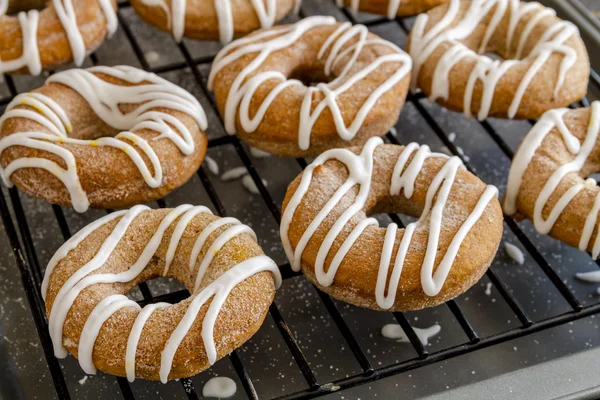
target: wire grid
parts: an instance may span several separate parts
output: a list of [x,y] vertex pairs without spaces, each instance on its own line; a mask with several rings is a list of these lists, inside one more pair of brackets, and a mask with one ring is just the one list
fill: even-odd
[[[274,302],[270,307],[269,312],[306,382],[306,389],[278,397],[282,399],[297,399],[312,398],[353,387],[471,352],[600,313],[600,304],[583,305],[513,219],[505,216],[504,221],[571,308],[569,310],[534,322],[500,277],[490,268],[486,275],[520,322],[521,326],[484,337],[480,337],[458,304],[452,300],[446,304],[468,340],[460,344],[430,353],[421,342],[404,313],[396,312],[392,314],[406,334],[418,357],[376,368],[372,365],[332,299],[326,294],[317,290],[320,299],[363,372],[345,378],[325,383],[318,381],[295,337]],[[42,271],[18,191],[14,187],[8,190],[16,223],[11,215],[5,195],[0,190],[0,214],[20,272],[22,281],[58,397],[62,399],[71,398],[59,361],[54,357],[45,314],[45,307],[40,292]],[[129,41],[142,68],[157,74],[190,67],[196,82],[208,99],[212,99],[198,67],[212,62],[214,56],[193,59],[184,42],[177,45],[185,61],[154,68],[150,67],[139,44],[125,18],[119,13],[120,25]],[[265,204],[276,222],[280,221],[281,211],[265,186],[251,159],[237,137],[225,136],[209,140],[209,148],[232,145],[255,183]],[[445,131],[421,102],[422,94],[409,94],[407,99],[418,111],[432,130],[454,155],[460,157],[467,168],[474,173],[473,168]],[[259,399],[251,377],[237,352],[233,351],[229,357],[248,398]],[[154,297],[147,284],[143,283],[138,286],[143,296],[140,305],[161,301],[175,303],[189,296],[186,289]],[[196,173],[217,212],[221,217],[228,214],[219,195],[210,181],[203,166]],[[514,153],[488,121],[480,121],[481,125],[505,155],[512,159]],[[51,205],[64,240],[72,236],[61,206]],[[135,399],[130,383],[124,377],[116,377],[123,398]],[[199,395],[190,379],[180,379],[182,387],[189,399],[198,399]],[[0,100],[0,107],[8,104],[18,93],[12,78],[8,75],[5,80],[11,96]],[[291,270],[288,263],[279,266],[285,280],[300,274]],[[366,21],[365,25],[372,27],[390,22],[385,17]],[[592,70],[591,83],[600,89],[600,76]],[[409,30],[406,20],[397,17],[396,21],[406,34]],[[356,16],[347,10],[342,10],[347,19],[356,24]],[[396,214],[389,214],[392,221],[403,227],[402,221]],[[396,136],[389,133],[385,136],[392,143],[400,144]],[[301,168],[307,167],[307,160],[296,159]],[[585,97],[579,104],[571,106],[590,106]],[[129,2],[119,4],[119,10],[130,7]],[[165,207],[165,200],[157,200],[158,207]],[[216,104],[210,101],[214,111],[219,115]],[[93,63],[98,63],[93,53],[90,57]]]

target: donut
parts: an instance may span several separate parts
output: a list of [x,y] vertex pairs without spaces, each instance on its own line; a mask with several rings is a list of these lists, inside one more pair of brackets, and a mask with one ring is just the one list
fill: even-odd
[[549,235],[581,250],[591,252],[595,260],[600,254],[600,241],[598,231],[600,224],[598,213],[600,209],[600,189],[594,179],[587,177],[600,169],[600,101],[595,101],[588,108],[551,110],[544,114],[523,140],[512,161],[503,207],[506,214],[531,220],[539,233]]
[[[304,19],[295,24],[259,31],[226,46],[216,57],[209,76],[209,88],[214,90],[216,102],[229,134],[236,134],[252,146],[274,154],[296,157],[311,156],[331,148],[363,145],[370,137],[383,135],[396,123],[408,89],[412,62],[408,55],[393,44],[369,32],[366,26],[337,23],[333,17],[316,16]],[[314,87],[308,84],[318,82]]]
[[[164,381],[192,376],[206,369],[216,361],[240,346],[256,332],[263,322],[281,279],[277,265],[263,253],[252,230],[234,218],[218,218],[203,206],[182,205],[176,208],[152,210],[144,205],[109,214],[84,228],[64,244],[51,259],[45,273],[42,288],[55,355],[62,359],[70,353],[75,356],[86,373],[93,374],[98,370],[118,376],[126,376],[131,382],[136,378]],[[157,303],[142,307],[124,295],[140,283],[162,275],[181,281],[192,295],[177,304]]]
[[184,183],[196,172],[204,157],[207,145],[206,135],[207,121],[201,105],[190,93],[158,76],[129,66],[108,67],[100,66],[87,69],[73,69],[51,75],[42,87],[31,92],[16,96],[0,119],[0,175],[7,186],[17,185],[22,191],[55,204],[71,206],[78,212],[85,212],[89,206],[97,208],[121,208],[158,199]]
[[[452,0],[447,4],[441,5],[417,17],[409,37],[408,50],[414,62],[412,90],[420,89],[430,99],[453,111],[461,111],[469,117],[475,116],[480,120],[490,117],[517,119],[538,119],[545,111],[566,106],[586,96],[590,65],[586,48],[575,25],[556,17],[556,12],[535,2],[521,2],[517,0]],[[486,53],[495,53],[500,59],[489,57]]]
[[421,13],[446,2],[450,0],[336,0],[338,7],[349,6],[354,13],[360,12],[365,12],[387,16],[389,19],[393,19],[397,16],[401,17],[413,15]]
[[[484,183],[465,169],[459,158],[430,152],[428,146],[412,143],[406,146],[384,144],[381,138],[376,137],[368,140],[363,148],[334,149],[321,154],[289,185],[284,200],[280,235],[290,264],[295,271],[301,270],[321,290],[338,299],[357,306],[380,310],[405,311],[435,306],[462,294],[479,280],[491,263],[501,240],[503,228],[503,216],[495,187]],[[379,227],[378,220],[366,216],[385,212],[398,212],[419,218],[402,229],[392,222],[387,228]]]
[[7,15],[9,0],[0,0],[0,77],[7,73],[27,73],[37,76],[43,70],[49,70],[70,62],[81,65],[86,55],[96,50],[103,42],[107,36],[111,36],[117,30],[116,0],[54,0],[40,3],[45,7],[41,10],[20,11],[17,16]]
[[131,0],[130,2],[140,17],[148,23],[161,30],[172,33],[176,41],[180,42],[184,37],[201,40],[219,40],[224,44],[231,42],[233,38],[243,36],[260,28],[269,28],[293,10],[299,11],[301,0],[149,0]]

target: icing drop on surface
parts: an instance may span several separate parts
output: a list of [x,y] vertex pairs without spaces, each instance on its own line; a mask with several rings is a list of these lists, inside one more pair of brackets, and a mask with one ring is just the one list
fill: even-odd
[[[600,101],[594,101],[590,107],[590,117],[587,127],[587,131],[582,143],[569,130],[564,122],[563,118],[568,109],[551,110],[545,113],[525,137],[513,159],[509,175],[506,195],[504,202],[504,210],[507,215],[514,215],[517,211],[517,199],[524,174],[538,149],[542,144],[547,135],[556,128],[560,133],[567,148],[574,157],[571,161],[561,166],[554,171],[547,181],[539,194],[535,204],[533,222],[537,231],[543,234],[549,233],[562,213],[577,194],[589,184],[594,182],[589,180],[575,185],[565,192],[556,203],[550,212],[547,219],[543,218],[542,211],[564,177],[570,173],[578,173],[584,165],[595,145],[600,131]],[[592,235],[596,229],[597,234],[592,247],[592,256],[595,260],[600,254],[600,236],[596,228],[598,211],[600,211],[600,193],[595,198],[592,208],[586,219],[580,238],[579,249],[585,251],[589,247]]]
[[[46,298],[49,279],[55,267],[73,249],[98,228],[115,219],[121,217],[111,233],[106,237],[96,255],[68,278],[56,295],[49,315],[49,329],[56,357],[65,358],[68,353],[63,345],[63,326],[67,315],[78,295],[86,288],[101,283],[131,282],[142,272],[156,252],[170,226],[177,220],[177,224],[172,234],[166,256],[165,276],[185,230],[192,219],[200,213],[210,213],[209,209],[201,206],[181,205],[166,215],[134,264],[123,272],[94,274],[108,260],[136,217],[141,213],[150,210],[147,206],[136,206],[129,210],[110,214],[81,230],[62,246],[51,260],[46,270],[41,294]],[[194,292],[196,296],[166,344],[161,354],[161,380],[167,380],[176,351],[195,320],[203,304],[212,298],[209,308],[202,322],[202,338],[211,364],[216,361],[217,352],[213,338],[214,325],[221,309],[231,291],[237,284],[259,272],[271,271],[277,288],[281,283],[281,278],[277,265],[269,258],[263,255],[248,259],[234,266],[200,291],[198,291],[204,275],[214,257],[226,243],[243,233],[248,233],[257,240],[251,229],[233,218],[221,218],[207,225],[199,234],[188,263],[194,267],[207,238],[218,228],[227,224],[232,226],[222,231],[213,241],[198,267]],[[170,306],[166,303],[150,304],[143,308],[123,295],[109,295],[97,304],[84,325],[78,345],[78,356],[81,366],[86,373],[92,374],[97,371],[92,358],[93,347],[102,326],[115,312],[128,307],[135,308],[138,312],[128,338],[125,357],[126,375],[131,382],[135,376],[135,356],[140,337],[147,321],[155,311]]]
[[227,398],[231,397],[236,394],[237,386],[235,381],[230,378],[226,377],[213,377],[207,381],[203,388],[202,393],[202,397],[219,398]]
[[[214,60],[209,77],[209,89],[213,89],[216,75],[230,63],[250,53],[257,53],[256,57],[243,69],[238,73],[229,90],[224,111],[225,128],[229,134],[236,134],[236,114],[244,131],[252,133],[258,128],[271,105],[280,93],[289,88],[294,87],[304,92],[300,113],[298,132],[298,147],[303,150],[310,148],[310,136],[313,126],[326,108],[331,112],[338,135],[344,140],[349,141],[357,134],[368,114],[379,98],[391,89],[409,73],[412,65],[411,57],[393,44],[381,39],[367,40],[368,28],[362,25],[341,24],[326,40],[319,51],[318,58],[322,59],[328,51],[328,56],[324,60],[326,75],[330,75],[334,67],[348,54],[352,54],[339,76],[329,83],[319,83],[313,87],[307,87],[299,80],[289,79],[280,72],[268,71],[251,76],[273,52],[284,49],[292,45],[309,31],[318,27],[331,26],[337,23],[333,17],[316,16],[303,19],[296,24],[285,27],[281,27],[238,40],[225,47]],[[350,126],[346,126],[336,97],[349,90],[359,81],[366,77],[381,65],[389,62],[395,62],[401,64],[393,74],[374,90],[361,106]],[[370,45],[383,45],[395,50],[393,54],[382,55],[351,76],[347,76],[363,49]],[[280,81],[266,97],[254,115],[250,117],[250,106],[255,93],[262,84],[273,79]],[[323,94],[323,99],[313,108],[312,101],[318,91]],[[356,38],[357,42],[344,48],[349,42]]]
[[[23,40],[23,46],[22,55],[18,58],[7,61],[0,60],[0,82],[2,75],[8,72],[16,71],[27,66],[30,74],[35,75],[39,75],[42,69],[37,41],[37,37],[40,14],[38,10],[21,11],[17,16],[21,29]],[[79,66],[83,63],[87,50],[76,20],[76,16],[73,5],[73,0],[52,0],[52,5],[67,37],[73,56],[74,63]],[[117,17],[110,0],[97,0],[106,19],[107,36],[111,37],[117,29],[118,23]],[[0,0],[0,21],[6,14],[8,6],[8,0]]]
[[581,280],[586,282],[595,283],[600,283],[600,271],[591,271],[593,272],[588,272],[576,273],[576,277]]
[[[298,187],[288,203],[282,217],[280,232],[281,240],[293,270],[300,270],[304,249],[320,225],[346,194],[358,184],[359,190],[354,201],[338,218],[322,241],[314,265],[316,280],[323,286],[330,286],[333,282],[338,269],[349,251],[368,226],[378,227],[378,221],[372,217],[364,219],[356,225],[337,251],[325,273],[325,260],[334,242],[351,218],[364,209],[370,189],[373,170],[373,159],[376,148],[384,142],[378,137],[368,140],[359,155],[345,149],[335,149],[324,152],[304,170]],[[398,248],[395,260],[391,259],[399,226],[393,223],[387,228],[381,255],[375,294],[378,306],[384,309],[390,309],[394,304],[405,258],[411,246],[413,233],[419,224],[424,224],[429,217],[429,235],[424,260],[421,266],[421,282],[424,292],[431,297],[437,295],[443,286],[463,241],[472,227],[479,219],[492,199],[497,196],[498,190],[490,184],[481,196],[476,206],[457,232],[433,274],[443,215],[449,194],[459,169],[464,168],[459,158],[430,152],[428,147],[411,143],[405,147],[396,162],[390,185],[390,195],[400,195],[402,189],[407,199],[412,197],[416,180],[427,158],[434,157],[447,158],[446,162],[432,181],[427,191],[426,202],[420,218],[407,226]],[[308,191],[314,170],[333,158],[348,167],[348,177],[317,214],[293,249],[288,234],[293,215]],[[387,279],[389,269],[393,262],[393,267],[389,283]]]
[[[258,187],[250,175],[246,175],[242,177],[242,183],[245,189],[251,193],[254,194],[260,194]],[[261,179],[262,183],[265,187],[267,186],[267,182],[265,179]]]
[[525,261],[525,257],[523,253],[520,248],[511,243],[505,242],[505,250],[511,259],[515,261],[518,265],[523,265]]
[[238,179],[247,174],[248,174],[248,171],[246,167],[242,166],[238,167],[236,167],[228,170],[224,172],[221,176],[221,180],[224,181],[229,181]]
[[271,154],[267,152],[262,150],[255,147],[249,146],[250,154],[255,158],[267,158],[271,156]]
[[[163,169],[158,156],[149,143],[153,140],[165,138],[173,142],[184,155],[191,155],[195,150],[195,144],[191,133],[185,124],[170,114],[152,109],[165,108],[185,113],[194,119],[202,131],[207,129],[206,116],[199,102],[185,90],[154,74],[128,66],[108,67],[100,66],[85,70],[75,69],[60,72],[51,76],[47,81],[66,85],[82,96],[101,119],[115,129],[126,130],[113,137],[104,137],[94,140],[73,139],[68,136],[72,129],[71,123],[62,107],[47,96],[34,92],[19,95],[13,99],[0,119],[0,130],[5,120],[23,116],[39,123],[52,132],[20,132],[0,138],[0,154],[7,148],[14,146],[23,146],[53,153],[63,159],[66,169],[46,158],[20,158],[13,161],[4,168],[0,167],[0,174],[5,184],[11,188],[10,176],[18,169],[35,167],[45,169],[61,180],[69,192],[74,209],[79,212],[85,212],[89,206],[89,201],[79,179],[75,156],[61,144],[69,144],[78,146],[113,147],[124,151],[136,166],[149,187],[156,188],[162,185]],[[93,73],[102,73],[136,85],[132,86],[115,85],[103,80]],[[136,130],[149,129],[160,134],[148,141],[137,135]],[[130,112],[124,113],[119,109],[120,104],[131,103],[132,99],[142,104]],[[148,167],[139,151],[149,159],[152,169]],[[34,110],[15,107],[23,104],[31,106]]]
[[[414,92],[417,88],[420,70],[431,54],[443,43],[452,44],[440,58],[434,71],[430,98],[433,102],[438,99],[448,100],[450,87],[449,75],[453,67],[465,58],[475,59],[476,63],[468,78],[464,96],[464,113],[471,118],[471,105],[477,81],[481,83],[483,88],[480,107],[476,117],[481,120],[488,117],[497,84],[511,68],[517,65],[532,63],[519,84],[508,111],[508,117],[513,118],[516,114],[525,92],[536,74],[555,52],[563,55],[554,92],[555,97],[562,86],[567,72],[577,61],[576,50],[564,44],[570,37],[578,33],[576,26],[567,21],[557,21],[545,31],[529,54],[521,54],[528,35],[543,18],[556,15],[555,11],[544,7],[537,3],[521,4],[519,0],[473,0],[463,18],[455,23],[460,11],[460,0],[451,0],[447,11],[443,18],[426,32],[424,31],[430,17],[426,14],[422,14],[416,18],[411,35],[410,53],[414,61],[413,75],[411,85]],[[505,14],[509,12],[509,25],[506,38],[507,52],[514,39],[519,39],[516,60],[496,61],[483,53]],[[470,36],[495,7],[492,17],[487,25],[482,43],[477,53],[460,42]],[[519,21],[526,15],[531,17],[520,37],[515,38],[514,34]]]
[[[385,338],[392,339],[402,343],[411,343],[408,337],[399,324],[387,324],[382,328],[381,333]],[[428,345],[430,339],[438,334],[441,330],[441,326],[436,324],[428,328],[420,328],[412,327],[421,342],[424,346]]]
[[486,287],[485,292],[484,292],[486,296],[490,296],[491,295],[491,291],[493,284],[490,282],[489,281],[486,285]]
[[205,156],[205,161],[210,172],[214,175],[218,176],[220,171],[219,166],[215,160],[209,156]]

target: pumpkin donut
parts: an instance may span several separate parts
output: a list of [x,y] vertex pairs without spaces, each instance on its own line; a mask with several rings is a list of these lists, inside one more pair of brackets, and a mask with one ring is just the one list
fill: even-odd
[[[284,198],[281,228],[281,239],[293,269],[301,269],[317,287],[338,299],[359,306],[379,310],[408,311],[438,305],[463,293],[480,279],[492,261],[502,236],[503,218],[495,187],[487,185],[465,169],[459,158],[430,152],[428,147],[412,143],[406,146],[383,144],[382,138],[371,138],[363,148],[335,149],[321,154],[290,185]],[[375,218],[367,218],[368,213],[399,212],[420,218],[402,230],[394,223],[382,229]]]
[[[227,46],[217,55],[210,72],[209,87],[214,90],[218,107],[225,121],[225,128],[229,134],[236,134],[251,145],[265,151],[276,154],[296,157],[316,155],[329,148],[362,145],[371,137],[384,135],[396,122],[404,102],[410,79],[411,60],[409,56],[393,44],[369,32],[365,26],[337,23],[333,17],[316,16],[304,19],[293,25],[282,26],[256,32]],[[312,86],[303,83],[322,82]]]
[[[586,95],[590,66],[587,51],[575,25],[556,17],[556,12],[535,2],[521,2],[517,0],[453,0],[417,17],[409,39],[408,49],[414,62],[412,90],[421,89],[429,99],[455,111],[463,111],[469,118],[473,115],[482,120],[488,117],[527,119],[537,118],[550,109],[566,106]],[[495,60],[484,53],[495,53],[504,60]]]
[[446,2],[450,0],[336,0],[338,7],[349,6],[354,13],[361,11],[375,14],[384,15],[391,19],[397,17],[408,16],[418,14],[428,10]]
[[[136,377],[163,381],[192,376],[206,369],[216,361],[240,346],[256,332],[263,322],[281,279],[277,265],[263,253],[252,230],[234,218],[220,218],[213,215],[206,207],[183,205],[173,209],[152,210],[143,205],[107,215],[84,228],[63,245],[49,262],[42,285],[51,336],[56,356],[64,359],[69,352],[75,356],[86,373],[93,374],[97,369],[114,375],[125,376],[131,381]],[[142,307],[124,295],[140,283],[159,276],[172,277],[182,282],[192,295],[178,304],[158,303]]]
[[142,19],[161,30],[171,32],[178,43],[184,37],[201,40],[219,40],[224,44],[232,41],[234,37],[240,37],[260,28],[269,28],[288,14],[293,10],[298,10],[301,0],[152,0],[130,0],[131,4]]
[[504,210],[507,215],[530,219],[538,232],[549,235],[581,250],[591,252],[595,260],[600,254],[600,221],[597,216],[600,209],[600,189],[594,179],[586,177],[600,170],[600,102],[596,101],[588,108],[551,110],[545,114],[525,137],[513,159],[509,175],[507,191],[504,202]]
[[38,1],[39,5],[45,8],[41,10],[20,11],[17,16],[6,15],[10,0],[0,0],[0,76],[7,73],[29,73],[36,76],[43,70],[49,70],[72,61],[78,65],[82,64],[86,55],[97,49],[105,39],[116,31],[118,24],[116,13],[116,0],[64,0]]
[[187,181],[197,170],[203,159],[207,144],[205,133],[207,122],[203,109],[196,99],[185,90],[154,74],[128,66],[110,67],[101,66],[85,70],[75,69],[53,74],[40,89],[14,97],[0,120],[0,173],[6,185],[16,184],[24,192],[56,204],[71,206],[78,212],[85,212],[90,205],[96,208],[121,208],[158,199]]

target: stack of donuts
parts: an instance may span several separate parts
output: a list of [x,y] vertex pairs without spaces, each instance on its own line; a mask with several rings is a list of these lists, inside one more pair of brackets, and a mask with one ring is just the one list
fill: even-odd
[[[227,133],[263,151],[285,157],[316,157],[289,185],[282,206],[281,241],[293,270],[303,272],[316,287],[345,302],[375,310],[407,311],[436,306],[463,294],[483,276],[495,257],[503,233],[503,212],[496,187],[486,184],[465,168],[460,158],[434,152],[419,143],[387,144],[382,137],[395,127],[409,91],[421,93],[444,108],[478,118],[539,119],[515,155],[504,200],[504,213],[531,219],[538,230],[592,253],[594,259],[600,255],[600,189],[589,175],[600,168],[600,101],[584,109],[562,109],[586,96],[590,62],[577,27],[541,4],[512,0],[337,0],[338,6],[394,17],[417,14],[405,51],[361,26],[323,16],[308,17],[288,25],[273,25],[301,6],[298,0],[130,0],[142,20],[173,35],[175,39],[219,40],[225,45],[213,61],[207,86],[212,90]],[[98,370],[121,376],[165,381],[195,375],[248,340],[261,327],[282,278],[277,265],[261,250],[254,231],[235,218],[215,216],[206,206],[185,205],[155,211],[143,205],[178,189],[195,174],[205,157],[210,127],[201,104],[192,94],[156,74],[128,66],[99,66],[52,73],[41,88],[14,97],[0,118],[0,175],[7,186],[16,185],[22,192],[83,213],[92,208],[115,210],[81,230],[60,247],[46,268],[42,290],[56,357],[76,356],[86,374]],[[39,10],[13,10],[14,3],[0,0],[0,74],[39,74],[72,62],[78,65],[118,29],[115,0],[54,0],[42,3]],[[177,304],[155,303],[143,307],[125,295],[139,283],[160,276],[174,277],[185,285],[191,296]],[[381,227],[371,215],[386,212],[416,216],[410,225]]]

